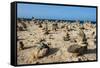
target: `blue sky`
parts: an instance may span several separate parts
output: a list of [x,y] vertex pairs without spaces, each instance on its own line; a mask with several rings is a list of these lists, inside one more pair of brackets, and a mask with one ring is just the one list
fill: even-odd
[[32,18],[34,16],[36,18],[51,19],[59,19],[74,20],[85,20],[96,21],[96,8],[87,7],[83,7],[69,6],[57,6],[53,5],[55,6],[51,5],[47,5],[33,4],[28,4],[18,3],[17,6],[17,17],[24,18]]

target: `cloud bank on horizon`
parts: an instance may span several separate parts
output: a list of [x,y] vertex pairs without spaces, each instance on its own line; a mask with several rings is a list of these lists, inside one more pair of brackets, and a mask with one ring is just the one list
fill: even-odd
[[84,7],[70,6],[63,6],[55,5],[57,6],[53,5],[48,5],[34,4],[28,4],[18,3],[17,6],[17,17],[20,18],[33,18],[31,17],[46,19],[58,19],[73,20],[83,20],[96,21],[96,8],[92,7]]

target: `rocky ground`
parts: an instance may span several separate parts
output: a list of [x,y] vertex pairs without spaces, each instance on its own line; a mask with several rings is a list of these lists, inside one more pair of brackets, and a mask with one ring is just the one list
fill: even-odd
[[85,22],[82,24],[79,23],[81,22],[76,21],[72,23],[64,21],[66,22],[60,21],[62,22],[52,21],[46,21],[48,20],[43,21],[39,20],[27,21],[22,21],[18,20],[17,23],[17,63],[20,64],[37,64],[46,63],[63,62],[68,62],[79,61],[83,61],[96,60],[96,24],[92,24],[91,22]]

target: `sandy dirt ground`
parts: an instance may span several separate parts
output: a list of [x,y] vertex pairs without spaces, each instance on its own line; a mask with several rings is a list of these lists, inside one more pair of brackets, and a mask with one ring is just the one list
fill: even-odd
[[[84,61],[96,60],[96,24],[92,24],[91,22],[86,22],[82,24],[79,23],[81,22],[76,22],[78,21],[72,23],[70,22],[66,22],[42,21],[37,20],[39,21],[32,20],[34,21],[18,21],[17,24],[17,62],[19,65],[22,64],[36,64],[47,63],[64,62],[82,61]],[[80,54],[80,52],[72,53],[68,51],[68,47],[69,49],[72,45],[76,47],[77,46],[79,46],[82,51],[82,55],[77,55],[75,54]],[[45,47],[43,48],[40,43],[45,43],[48,48]],[[82,50],[81,47],[84,47],[85,45],[86,49]],[[39,49],[37,46],[38,44],[40,47]],[[85,42],[84,40],[85,38]],[[42,51],[41,49],[42,47]],[[55,24],[56,23],[58,24]],[[73,48],[72,49],[73,51]]]

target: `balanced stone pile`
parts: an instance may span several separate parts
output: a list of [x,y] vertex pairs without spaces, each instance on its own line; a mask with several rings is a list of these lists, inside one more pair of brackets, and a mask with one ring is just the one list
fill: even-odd
[[[43,43],[39,43],[41,44],[37,44],[32,47],[31,47],[28,49],[27,48],[29,47],[25,48],[24,46],[23,49],[21,47],[22,51],[21,49],[20,53],[18,53],[18,63],[24,63],[22,62],[26,63],[30,63],[30,64],[34,62],[34,60],[39,59],[37,58],[41,58],[47,55],[50,49],[47,44]],[[24,50],[25,49],[27,49],[28,50]],[[20,54],[22,55],[19,55]]]

